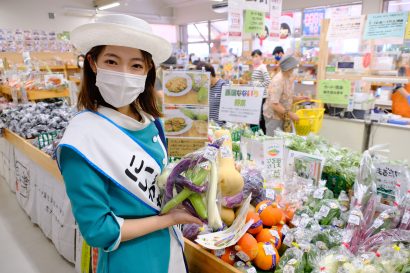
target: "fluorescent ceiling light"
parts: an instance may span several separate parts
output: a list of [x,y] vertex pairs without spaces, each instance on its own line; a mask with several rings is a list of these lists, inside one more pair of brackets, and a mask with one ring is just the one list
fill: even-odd
[[118,2],[113,2],[111,3],[99,6],[97,6],[97,9],[100,10],[104,10],[112,8],[119,6],[120,6],[120,3]]

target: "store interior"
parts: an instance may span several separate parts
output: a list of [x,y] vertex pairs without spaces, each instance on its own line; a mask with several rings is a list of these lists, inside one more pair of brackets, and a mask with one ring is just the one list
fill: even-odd
[[[331,273],[410,272],[410,87],[410,0],[266,0],[262,1],[240,0],[2,0],[0,4],[0,232],[0,272],[55,272],[74,273],[105,272],[100,266],[104,250],[87,242],[82,234],[68,194],[67,180],[58,164],[60,144],[71,122],[79,113],[79,94],[84,91],[85,64],[90,56],[74,44],[72,32],[83,25],[91,25],[114,15],[138,17],[150,25],[149,33],[157,36],[172,47],[170,57],[155,65],[154,98],[163,115],[154,142],[160,141],[166,158],[153,182],[160,191],[158,215],[166,215],[178,207],[200,220],[202,225],[188,224],[178,227],[184,237],[186,264],[190,273],[259,273],[264,272]],[[208,174],[199,182],[202,171]],[[185,198],[173,203],[182,194]],[[109,107],[119,112],[120,107]]]

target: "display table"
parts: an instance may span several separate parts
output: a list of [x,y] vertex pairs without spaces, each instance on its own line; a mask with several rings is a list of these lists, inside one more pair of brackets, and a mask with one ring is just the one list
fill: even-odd
[[390,124],[382,123],[373,123],[371,127],[369,141],[369,146],[381,144],[387,144],[390,151],[389,158],[393,160],[406,160],[410,163],[410,126],[406,126]]
[[323,137],[327,140],[332,144],[341,146],[342,147],[346,147],[358,152],[363,152],[366,148],[366,125],[364,120],[342,119],[337,117],[333,117],[325,115],[321,131],[320,130],[319,135]]
[[[71,262],[75,262],[77,271],[81,261],[77,260],[74,261],[75,257],[81,258],[81,242],[74,234],[75,228],[74,221],[64,187],[63,180],[55,160],[45,153],[33,146],[28,140],[24,139],[7,129],[2,133],[7,144],[15,148],[15,154],[20,154],[22,155],[13,159],[14,163],[9,164],[14,166],[25,161],[30,161],[31,163],[24,163],[27,167],[29,180],[27,187],[33,190],[29,198],[23,199],[19,203],[29,216],[32,222],[38,224],[48,238],[51,238],[57,249],[64,257]],[[240,271],[227,264],[191,241],[185,239],[185,252],[190,273],[240,273]],[[58,202],[62,202],[63,211],[65,211],[64,217],[58,215],[54,215],[57,211],[50,214],[47,208],[50,209],[50,201],[55,206]],[[15,180],[11,184],[17,184],[16,197],[21,199],[21,181],[26,179],[19,179],[20,174],[16,174],[11,180]],[[46,176],[39,176],[39,169],[43,170]],[[40,202],[43,197],[47,203],[43,204]],[[51,226],[52,221],[56,222],[56,227]],[[65,232],[56,229],[61,226]],[[60,222],[53,220],[56,218],[60,218]],[[1,155],[5,151],[0,151],[0,155]],[[69,239],[69,243],[63,241]],[[40,214],[41,210],[46,213]],[[37,190],[43,188],[48,190]],[[25,156],[22,160],[20,156]],[[39,192],[37,197],[36,190]],[[77,255],[72,254],[76,251]]]
[[[62,90],[27,90],[27,98],[29,101],[33,101],[47,99],[56,98],[67,97],[71,96],[68,88],[66,88]],[[12,98],[12,95],[11,88],[7,86],[1,86],[0,89],[2,94],[8,97]],[[21,93],[19,90],[18,95],[18,97],[21,98]]]

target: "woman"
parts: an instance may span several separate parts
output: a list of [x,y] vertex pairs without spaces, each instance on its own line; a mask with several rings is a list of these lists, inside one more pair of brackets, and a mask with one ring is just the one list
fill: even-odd
[[[265,101],[265,99],[267,95],[266,89],[269,85],[271,81],[271,79],[266,66],[263,62],[262,53],[260,50],[254,50],[251,55],[252,57],[253,63],[252,82],[254,86],[260,87],[264,87],[265,89],[264,94],[264,98],[262,104],[262,106]],[[266,133],[265,121],[262,112],[262,107],[261,105],[261,110],[260,123],[259,125],[262,130]]]
[[219,112],[221,97],[222,88],[225,83],[227,82],[217,77],[216,76],[215,70],[213,66],[212,65],[208,63],[201,62],[196,65],[196,70],[200,70],[204,69],[205,71],[210,72],[211,77],[210,79],[210,83],[209,106],[209,116],[210,120],[212,120],[220,126],[222,126],[225,122],[219,120]]
[[67,194],[70,199],[74,216],[79,226],[82,235],[88,244],[99,249],[97,272],[117,273],[146,272],[153,273],[176,272],[187,272],[184,261],[180,232],[171,227],[178,224],[201,223],[183,210],[175,210],[166,215],[158,215],[161,205],[161,200],[156,178],[167,163],[167,155],[164,145],[163,127],[157,120],[161,115],[155,103],[154,87],[156,74],[154,62],[161,63],[170,56],[171,46],[167,41],[153,34],[150,26],[144,21],[131,16],[121,15],[107,15],[98,18],[96,22],[78,27],[71,33],[71,40],[76,47],[86,53],[83,80],[78,101],[78,107],[81,111],[71,120],[57,151],[57,159],[65,182]]
[[268,89],[268,97],[263,107],[263,112],[266,122],[266,135],[273,136],[275,130],[280,128],[283,129],[284,121],[292,120],[293,121],[298,121],[299,119],[295,113],[291,112],[292,104],[295,102],[306,99],[306,97],[298,97],[294,96],[293,72],[298,65],[298,61],[292,56],[286,56],[281,60],[280,65],[281,70],[273,79],[271,84]]

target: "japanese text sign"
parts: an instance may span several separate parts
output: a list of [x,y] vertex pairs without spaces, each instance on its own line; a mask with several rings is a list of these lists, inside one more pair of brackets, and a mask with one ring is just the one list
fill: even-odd
[[325,103],[336,104],[341,104],[348,105],[349,96],[351,95],[351,82],[347,80],[320,80],[318,87],[318,95],[319,99]]
[[236,85],[238,86],[223,86],[221,95],[221,99],[219,116],[220,120],[232,122],[244,123],[253,124],[259,124],[259,120],[261,111],[262,100],[264,92],[264,88],[260,87],[242,86]]
[[390,38],[403,38],[406,24],[407,20],[407,13],[385,13],[381,14],[372,14],[368,15],[365,28],[364,37],[365,40],[370,40]]
[[355,17],[351,17],[339,18],[330,20],[329,29],[327,39],[330,40],[337,40],[349,38],[350,39],[360,38],[361,36],[363,24],[363,16],[357,16]]
[[246,33],[261,33],[264,31],[265,23],[265,13],[263,12],[252,10],[245,10],[244,31]]

